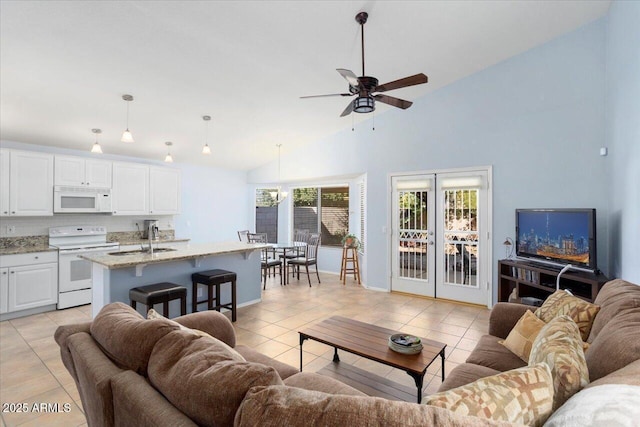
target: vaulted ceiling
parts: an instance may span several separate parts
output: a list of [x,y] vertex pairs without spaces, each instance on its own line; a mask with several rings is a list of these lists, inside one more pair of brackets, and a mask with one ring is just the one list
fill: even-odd
[[[1,139],[89,151],[94,139],[91,128],[102,128],[101,143],[105,153],[162,160],[166,152],[165,141],[171,141],[175,161],[247,171],[277,158],[277,143],[285,153],[352,126],[368,115],[339,117],[349,98],[299,99],[304,95],[345,92],[348,84],[334,69],[347,68],[361,75],[359,27],[353,18],[360,10],[370,13],[365,29],[366,71],[382,83],[421,72],[429,76],[429,84],[397,90],[388,94],[416,102],[435,90],[570,31],[606,14],[611,1],[95,1],[1,1],[0,6],[0,133]],[[132,94],[129,124],[136,143],[124,144],[119,140],[126,123],[126,104],[121,95]],[[213,154],[205,156],[200,153],[206,137],[203,115],[211,115],[207,138]],[[376,115],[392,108],[377,102]]]

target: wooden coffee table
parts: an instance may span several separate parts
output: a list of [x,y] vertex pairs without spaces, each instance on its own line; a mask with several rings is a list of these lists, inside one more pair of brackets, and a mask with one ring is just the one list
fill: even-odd
[[303,344],[305,340],[311,339],[334,347],[333,362],[339,362],[338,349],[346,351],[360,356],[404,371],[414,379],[417,389],[417,403],[421,402],[424,376],[428,367],[440,356],[441,364],[442,382],[445,378],[445,352],[446,344],[431,340],[422,338],[423,349],[420,353],[412,355],[401,354],[393,351],[388,347],[388,336],[399,332],[339,316],[333,316],[319,323],[309,327],[299,332],[300,346],[300,371],[302,371]]

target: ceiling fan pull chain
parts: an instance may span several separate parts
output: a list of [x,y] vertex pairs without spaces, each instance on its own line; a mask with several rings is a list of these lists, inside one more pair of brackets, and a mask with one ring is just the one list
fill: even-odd
[[352,131],[354,131],[354,117],[352,114]]
[[372,113],[372,131],[375,131],[375,109]]

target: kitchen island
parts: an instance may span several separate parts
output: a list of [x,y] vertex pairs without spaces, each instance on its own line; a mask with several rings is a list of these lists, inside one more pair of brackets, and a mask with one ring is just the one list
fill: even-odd
[[[152,254],[138,251],[125,251],[116,253],[80,255],[93,263],[92,316],[95,317],[104,305],[117,301],[129,304],[129,290],[135,287],[164,282],[170,282],[187,287],[187,301],[191,301],[192,286],[191,274],[212,269],[223,269],[235,272],[237,276],[237,300],[238,306],[253,304],[261,300],[261,283],[260,250],[268,245],[262,244],[252,244],[233,241],[229,242],[191,244],[171,250],[160,248]],[[179,313],[179,300],[170,302],[169,317],[176,317]],[[222,286],[221,302],[231,301],[230,286]],[[192,308],[188,303],[187,312],[191,312]]]

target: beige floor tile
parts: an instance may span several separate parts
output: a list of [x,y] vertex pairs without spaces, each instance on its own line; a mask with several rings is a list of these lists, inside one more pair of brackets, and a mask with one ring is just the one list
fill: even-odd
[[236,345],[241,345],[239,344],[245,345],[250,347],[254,347],[269,340],[269,338],[250,331],[245,330],[241,329],[236,329]]
[[[292,348],[275,357],[276,360],[282,362],[299,369],[300,365],[300,353],[299,349]],[[303,370],[305,370],[304,367],[311,363],[319,357],[309,352],[303,351]]]
[[466,338],[462,338],[458,343],[456,347],[463,350],[472,351],[475,347],[477,345],[478,341]]
[[291,349],[292,347],[282,343],[273,340],[269,340],[254,347],[255,350],[270,357],[274,358],[279,355]]
[[274,338],[283,334],[291,330],[286,328],[273,324],[268,325],[268,326],[255,330],[255,332],[261,335],[265,336],[269,338]]
[[456,348],[447,356],[447,361],[450,362],[461,363],[465,363],[466,360],[469,356],[471,352],[469,351]]
[[472,318],[459,316],[452,314],[450,314],[442,320],[442,323],[467,328],[472,324],[474,319]]
[[292,347],[296,347],[299,346],[299,333],[296,331],[291,330],[281,335],[274,338],[274,340],[283,343]]
[[[30,410],[26,413],[2,413],[7,426],[27,425],[38,426],[60,425],[73,426],[79,425],[86,421],[84,415],[77,406],[74,401],[61,386],[27,398],[20,399],[20,402],[24,402]],[[56,408],[52,407],[42,407],[41,404],[58,404],[58,412],[45,412]],[[69,412],[64,412],[64,405],[68,404]]]

